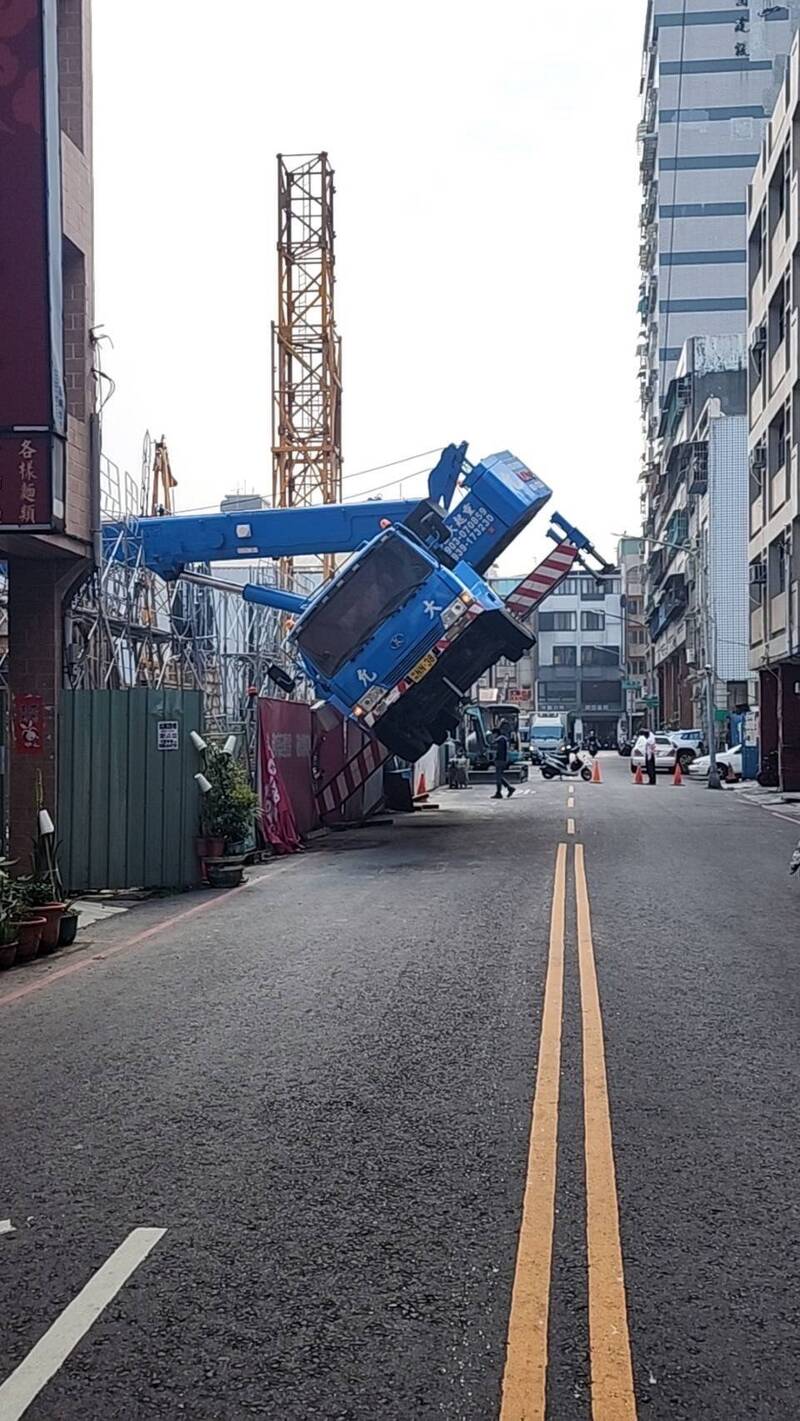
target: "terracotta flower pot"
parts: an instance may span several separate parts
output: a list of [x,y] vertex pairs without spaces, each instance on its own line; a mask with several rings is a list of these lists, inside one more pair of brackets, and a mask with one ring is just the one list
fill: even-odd
[[0,969],[13,966],[17,957],[17,943],[0,945]]
[[203,881],[208,883],[207,860],[220,857],[224,854],[224,839],[205,836],[198,836],[195,840],[196,853],[200,866]]
[[46,921],[44,916],[33,916],[23,920],[18,921],[13,924],[16,933],[18,949],[17,960],[28,960],[36,955],[39,950]]
[[39,906],[37,911],[45,920],[45,925],[42,932],[41,943],[41,952],[47,952],[55,950],[58,945],[61,919],[65,911],[65,904],[59,901]]

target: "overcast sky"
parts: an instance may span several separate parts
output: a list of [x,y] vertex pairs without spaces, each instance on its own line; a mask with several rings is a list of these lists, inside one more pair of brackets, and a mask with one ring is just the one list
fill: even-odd
[[[398,7],[361,0],[307,0],[302,7],[252,0],[94,0],[94,35],[97,318],[114,341],[104,358],[117,389],[104,414],[104,451],[138,476],[144,428],[168,440],[181,510],[211,505],[236,488],[271,490],[269,329],[276,310],[276,153],[328,150],[336,173],[336,319],[343,342],[345,475],[467,438],[471,458],[510,447],[555,490],[552,503],[611,555],[614,533],[636,527],[639,432],[636,383],[638,203],[635,137],[644,0],[601,6],[593,0],[406,1]],[[543,547],[546,513],[503,559],[504,573],[525,572]],[[404,466],[404,496],[425,492],[422,459]],[[346,495],[374,490],[390,473],[348,479]]]

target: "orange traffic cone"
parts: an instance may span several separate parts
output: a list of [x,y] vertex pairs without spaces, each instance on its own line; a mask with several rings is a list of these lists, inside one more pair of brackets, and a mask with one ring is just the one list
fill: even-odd
[[601,773],[598,759],[596,757],[593,762],[591,782],[597,784],[602,783]]
[[415,798],[419,799],[423,798],[427,798],[428,794],[426,779],[424,772],[420,776],[420,777]]
[[640,785],[644,783],[644,780],[642,772],[641,766],[637,766],[635,773],[634,782],[635,784]]
[[682,786],[683,782],[683,777],[681,769],[680,762],[676,760],[673,777],[673,786]]

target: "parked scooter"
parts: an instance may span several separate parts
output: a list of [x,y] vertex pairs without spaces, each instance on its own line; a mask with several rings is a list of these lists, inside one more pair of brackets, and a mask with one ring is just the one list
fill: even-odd
[[586,781],[590,781],[592,777],[591,758],[585,751],[579,751],[576,747],[572,746],[557,752],[548,752],[542,755],[541,772],[543,777],[548,780],[556,778],[580,778]]

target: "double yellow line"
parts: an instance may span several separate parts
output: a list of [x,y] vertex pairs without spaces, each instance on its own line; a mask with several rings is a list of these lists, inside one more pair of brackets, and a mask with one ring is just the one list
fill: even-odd
[[[557,849],[550,929],[550,940],[526,1184],[511,1307],[500,1421],[545,1421],[549,1310],[555,1213],[566,919],[567,845],[562,843]],[[590,1360],[593,1421],[637,1421],[627,1313],[602,1020],[596,972],[583,844],[573,849],[582,1024]]]

